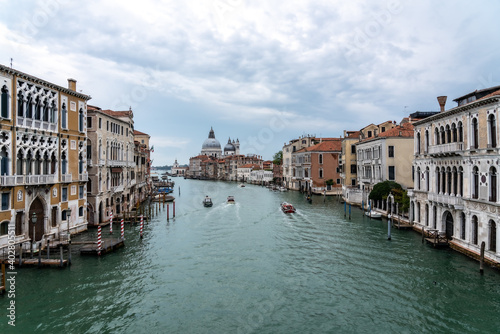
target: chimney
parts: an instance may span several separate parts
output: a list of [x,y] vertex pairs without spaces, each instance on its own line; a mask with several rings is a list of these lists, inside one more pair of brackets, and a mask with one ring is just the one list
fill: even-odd
[[70,78],[66,80],[68,80],[68,89],[69,89],[76,92],[76,82],[78,82],[74,79]]
[[437,99],[440,106],[440,112],[446,111],[445,110],[445,106],[447,98],[447,96],[438,96]]

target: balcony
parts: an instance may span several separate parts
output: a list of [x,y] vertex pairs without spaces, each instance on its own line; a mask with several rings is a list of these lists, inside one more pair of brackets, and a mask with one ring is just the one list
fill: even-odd
[[453,208],[458,209],[463,208],[463,198],[452,195],[445,194],[441,194],[429,193],[428,196],[429,201],[437,202],[438,203],[449,206],[451,208]]
[[439,145],[430,146],[429,149],[429,154],[432,156],[449,156],[462,155],[462,153],[464,149],[464,143],[462,142],[452,142],[454,143],[450,143]]
[[61,182],[63,183],[67,183],[72,182],[72,174],[62,174],[61,177]]
[[129,185],[132,186],[136,185],[136,181],[137,180],[133,179],[131,181],[130,179]]
[[82,173],[84,174],[79,174],[79,181],[82,182],[87,182],[88,180],[88,173]]
[[0,186],[12,186],[16,185],[16,176],[5,175],[1,175],[3,176],[0,176]]
[[126,166],[127,163],[125,161],[119,160],[108,160],[108,166],[113,167],[121,167]]
[[113,193],[123,192],[124,188],[123,184],[118,186],[112,187],[111,190]]
[[87,159],[87,166],[91,168],[92,167],[93,167],[92,159]]

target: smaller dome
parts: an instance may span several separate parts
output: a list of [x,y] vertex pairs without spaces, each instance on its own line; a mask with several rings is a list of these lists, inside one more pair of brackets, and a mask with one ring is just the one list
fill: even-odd
[[226,144],[224,148],[224,152],[228,152],[229,151],[233,152],[237,150],[236,149],[233,144],[232,144],[230,139],[229,139],[227,144]]

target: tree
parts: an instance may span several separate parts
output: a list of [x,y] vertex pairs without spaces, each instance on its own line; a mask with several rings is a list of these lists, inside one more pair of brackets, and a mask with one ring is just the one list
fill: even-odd
[[386,200],[389,194],[392,193],[394,197],[394,202],[399,204],[399,208],[401,212],[407,212],[409,208],[409,198],[407,194],[407,191],[403,189],[401,185],[393,181],[385,181],[379,183],[375,185],[369,195],[369,199],[374,200]]
[[274,154],[273,159],[273,164],[277,165],[281,165],[282,163],[283,157],[283,153],[280,149],[280,151]]

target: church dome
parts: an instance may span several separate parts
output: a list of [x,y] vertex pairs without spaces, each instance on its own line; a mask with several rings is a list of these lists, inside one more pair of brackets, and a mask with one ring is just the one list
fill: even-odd
[[211,129],[209,133],[209,137],[205,140],[202,146],[202,150],[205,149],[221,149],[221,147],[220,143],[215,137],[213,129]]
[[235,146],[232,144],[230,139],[229,139],[227,144],[226,144],[224,148],[224,152],[235,152],[236,150]]

